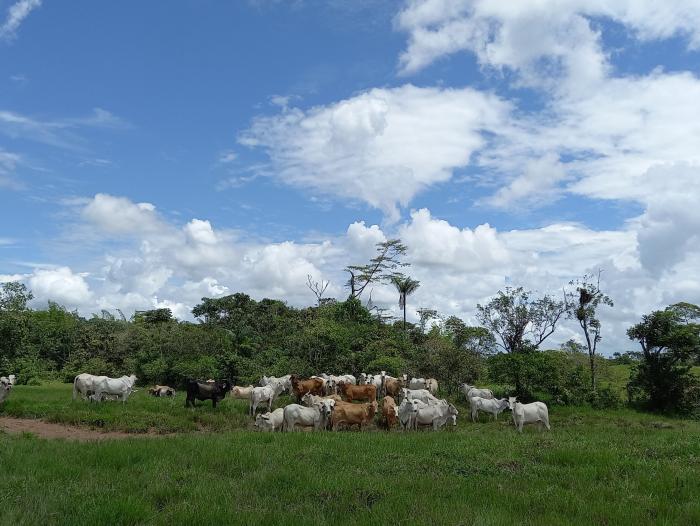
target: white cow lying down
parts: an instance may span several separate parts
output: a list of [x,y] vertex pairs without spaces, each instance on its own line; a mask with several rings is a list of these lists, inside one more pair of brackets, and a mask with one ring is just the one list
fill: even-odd
[[284,408],[279,408],[271,412],[256,415],[255,427],[262,431],[281,431],[283,423]]
[[542,402],[536,402],[525,404],[516,401],[516,397],[509,397],[508,401],[513,417],[514,423],[518,431],[522,433],[523,424],[529,424],[538,423],[540,430],[543,424],[549,431],[551,428],[549,422],[547,405]]

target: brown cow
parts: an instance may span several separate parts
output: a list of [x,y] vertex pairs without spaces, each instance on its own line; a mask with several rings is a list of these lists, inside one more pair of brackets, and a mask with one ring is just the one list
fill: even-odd
[[386,378],[384,382],[384,390],[385,394],[396,398],[400,395],[402,386],[402,382],[398,379]]
[[349,402],[356,400],[360,401],[365,400],[369,402],[373,402],[376,401],[377,395],[377,389],[375,385],[368,384],[364,385],[355,385],[344,383],[340,383],[339,388],[341,396]]
[[377,411],[378,405],[376,401],[370,403],[360,404],[342,403],[336,405],[331,414],[331,428],[335,431],[340,424],[344,424],[348,426],[357,425],[361,431],[364,425],[371,423]]
[[300,380],[297,375],[292,375],[291,378],[292,389],[298,401],[300,401],[303,396],[308,393],[319,396],[323,396],[323,379],[319,378],[312,378],[305,380]]
[[396,405],[395,401],[392,397],[387,395],[383,400],[382,409],[383,421],[387,429],[391,429],[391,427],[395,426],[398,420],[398,409]]

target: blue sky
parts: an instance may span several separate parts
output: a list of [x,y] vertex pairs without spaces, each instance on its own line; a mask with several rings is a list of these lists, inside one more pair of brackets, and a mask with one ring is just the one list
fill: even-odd
[[[689,0],[667,6],[645,0],[523,2],[511,7],[492,0],[323,1],[305,0],[111,2],[0,1],[0,197],[0,279],[22,279],[34,289],[38,307],[51,298],[84,313],[169,306],[183,319],[200,297],[242,290],[258,297],[274,295],[299,306],[313,302],[304,283],[307,274],[330,280],[332,295],[343,296],[343,266],[371,255],[373,243],[398,234],[408,242],[413,273],[423,281],[414,301],[473,321],[474,307],[507,284],[520,284],[538,291],[557,291],[572,278],[602,268],[617,308],[608,314],[607,337],[611,346],[624,346],[624,328],[643,312],[676,301],[700,301],[697,238],[700,217],[692,204],[699,197],[700,127],[700,6]],[[396,309],[393,291],[380,287],[372,296],[377,303]],[[573,328],[563,329],[560,339],[576,335]]]

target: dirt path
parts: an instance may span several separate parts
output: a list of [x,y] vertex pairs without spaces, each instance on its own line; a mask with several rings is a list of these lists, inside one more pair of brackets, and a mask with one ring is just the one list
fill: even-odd
[[12,434],[18,434],[26,432],[31,433],[39,437],[49,439],[64,439],[80,441],[87,441],[111,439],[121,439],[139,437],[144,437],[163,436],[152,434],[138,434],[112,431],[104,432],[87,428],[51,423],[36,419],[27,419],[4,417],[0,417],[0,431],[6,432]]

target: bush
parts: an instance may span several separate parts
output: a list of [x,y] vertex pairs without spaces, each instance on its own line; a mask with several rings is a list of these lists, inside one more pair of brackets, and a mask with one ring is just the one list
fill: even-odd
[[611,409],[618,408],[622,405],[622,401],[616,390],[610,386],[605,386],[607,387],[598,388],[597,391],[590,393],[590,403],[593,408],[598,409]]

